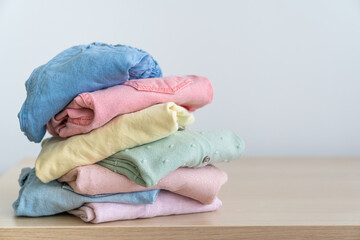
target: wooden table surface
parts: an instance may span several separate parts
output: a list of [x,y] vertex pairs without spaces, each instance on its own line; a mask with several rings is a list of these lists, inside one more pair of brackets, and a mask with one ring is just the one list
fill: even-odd
[[22,167],[34,165],[34,159],[28,159],[23,161],[0,178],[0,239],[99,239],[199,239],[311,239],[334,239],[339,240],[360,239],[360,158],[244,158],[237,161],[217,165],[228,173],[229,181],[222,187],[219,198],[223,201],[223,205],[217,212],[171,216],[96,224],[86,223],[73,216],[65,214],[48,217],[31,218],[23,217],[15,217],[11,205],[17,197],[19,188],[17,182],[18,176]]

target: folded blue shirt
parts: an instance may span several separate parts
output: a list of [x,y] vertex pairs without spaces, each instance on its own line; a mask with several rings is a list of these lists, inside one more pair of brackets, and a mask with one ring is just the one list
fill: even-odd
[[122,45],[112,45],[101,43],[93,43],[89,45],[81,45],[72,47],[62,52],[56,56],[47,63],[35,69],[25,84],[27,93],[27,97],[18,115],[21,129],[30,141],[40,142],[45,134],[46,130],[46,123],[56,114],[60,111],[77,95],[84,92],[89,92],[121,84],[128,80],[145,78],[162,77],[161,69],[151,55],[142,50],[128,46]]
[[19,178],[19,183],[21,187],[18,199],[13,203],[13,207],[17,216],[41,216],[52,215],[77,208],[88,202],[117,202],[135,204],[150,204],[154,203],[158,194],[159,190],[153,190],[137,192],[110,194],[97,195],[93,196],[89,195],[84,195],[76,193],[67,185],[59,182],[55,180],[45,184],[38,179],[35,174],[35,169],[27,168],[23,168]]

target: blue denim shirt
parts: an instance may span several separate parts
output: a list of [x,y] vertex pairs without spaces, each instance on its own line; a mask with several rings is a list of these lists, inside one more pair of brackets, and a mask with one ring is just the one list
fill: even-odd
[[19,178],[19,183],[21,187],[18,199],[13,203],[13,207],[17,216],[41,216],[52,215],[77,208],[88,202],[117,202],[135,204],[150,204],[154,203],[158,194],[159,190],[153,190],[138,192],[123,193],[98,195],[92,196],[75,193],[68,185],[61,183],[55,180],[45,184],[38,179],[35,174],[35,169],[27,168],[23,168]]
[[62,52],[56,56],[47,63],[35,69],[25,84],[27,93],[27,97],[18,115],[21,129],[30,141],[40,142],[45,134],[46,130],[46,123],[56,114],[60,111],[77,95],[84,92],[89,92],[121,84],[128,80],[145,78],[162,77],[161,69],[151,55],[146,52],[139,49],[123,45],[112,45],[101,43],[93,43],[89,45],[81,45],[72,47]]

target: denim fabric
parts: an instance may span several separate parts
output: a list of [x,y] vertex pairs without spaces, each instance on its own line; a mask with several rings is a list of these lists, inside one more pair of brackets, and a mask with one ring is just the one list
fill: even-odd
[[124,83],[128,80],[133,79],[160,77],[162,76],[161,70],[156,61],[146,52],[129,46],[119,45],[112,45],[101,43],[93,43],[89,45],[81,45],[72,47],[62,52],[56,56],[47,63],[35,69],[25,84],[27,93],[27,97],[18,115],[21,129],[30,141],[39,142],[41,141],[46,131],[46,124],[53,116],[59,112],[75,97],[80,93],[93,91]]
[[179,131],[165,138],[146,144],[118,152],[97,163],[115,172],[125,175],[139,185],[147,187],[150,187],[158,183],[160,179],[172,172],[180,167],[186,167],[195,168],[222,161],[226,162],[237,159],[242,155],[245,147],[244,141],[231,131],[194,131],[186,130],[184,131]]
[[204,77],[193,75],[188,75],[183,77],[171,76],[161,78],[143,79],[130,80],[121,85],[119,85],[89,93],[83,93],[78,96],[58,114],[53,117],[47,124],[47,129],[53,136],[69,137],[74,135],[87,133],[104,125],[116,116],[139,111],[156,104],[163,103],[172,102],[187,109],[188,111],[192,112],[201,107],[211,102],[213,97],[213,89],[209,80]]
[[60,183],[57,181],[53,181],[46,184],[42,183],[35,175],[35,169],[27,168],[23,168],[19,178],[19,183],[21,187],[18,199],[13,203],[13,207],[17,216],[42,216],[51,215],[71,210],[79,207],[86,203],[95,202],[113,202],[135,204],[153,204],[158,194],[159,190],[154,190],[130,193],[107,194],[103,195],[96,195],[94,196],[78,194],[73,191],[67,184]]

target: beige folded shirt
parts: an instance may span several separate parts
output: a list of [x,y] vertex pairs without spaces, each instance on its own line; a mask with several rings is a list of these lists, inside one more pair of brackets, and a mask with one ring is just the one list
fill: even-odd
[[76,167],[95,163],[117,152],[122,150],[158,140],[168,136],[178,130],[179,126],[187,126],[193,123],[194,119],[193,115],[184,108],[171,102],[169,103],[155,105],[137,112],[118,116],[102,127],[95,130],[87,134],[78,135],[68,138],[53,137],[43,141],[42,148],[35,165],[37,177],[44,183],[57,179],[71,170]]

